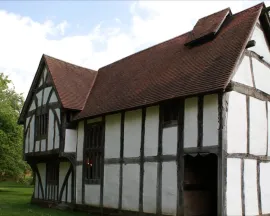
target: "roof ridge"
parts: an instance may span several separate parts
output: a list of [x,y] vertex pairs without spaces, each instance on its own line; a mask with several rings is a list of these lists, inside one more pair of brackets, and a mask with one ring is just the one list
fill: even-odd
[[44,54],[42,55],[46,58],[47,57],[55,60],[58,61],[68,64],[75,66],[80,68],[89,70],[93,72],[97,72],[97,70],[95,70],[88,68],[78,65],[77,65],[73,63],[71,63],[69,62],[55,57],[47,55],[48,54]]

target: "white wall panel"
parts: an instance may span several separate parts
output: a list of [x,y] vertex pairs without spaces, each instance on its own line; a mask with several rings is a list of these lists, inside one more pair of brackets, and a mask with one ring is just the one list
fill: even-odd
[[48,72],[46,67],[44,67],[43,73],[43,77],[45,81],[48,73]]
[[119,196],[119,183],[120,165],[118,164],[112,164],[110,165],[105,165],[104,170],[104,184],[103,199],[103,203],[104,207],[113,208],[118,208]]
[[228,153],[246,153],[247,151],[247,115],[246,100],[246,96],[242,94],[235,92],[230,92],[229,95],[228,111],[227,128],[227,149]]
[[53,149],[53,145],[54,129],[54,115],[51,109],[49,111],[49,116],[48,131],[48,150],[52,150]]
[[198,133],[198,117],[197,119],[198,113],[198,98],[196,97],[192,98],[189,98],[185,100],[184,120],[184,146],[185,148],[192,147],[197,147]]
[[141,133],[142,117],[142,111],[140,108],[139,110],[129,111],[125,113],[124,132],[124,157],[136,157],[140,156]]
[[218,145],[218,130],[219,126],[218,115],[218,95],[216,94],[212,94],[214,95],[207,95],[204,97],[203,112],[203,146],[211,146]]
[[[68,162],[61,162],[59,165],[59,189],[58,187],[59,191],[58,189],[59,196],[60,194],[60,192],[64,182],[65,177],[70,167],[70,163]],[[65,201],[65,193],[63,193],[62,200],[63,201]]]
[[139,164],[127,164],[123,166],[123,184],[122,201],[122,205],[123,209],[128,210],[138,211],[139,201],[139,190],[140,172],[140,168]]
[[67,184],[68,188],[67,201],[69,204],[71,202],[71,198],[72,188],[71,189],[72,181],[72,173],[71,173],[68,180],[68,186]]
[[36,141],[35,144],[35,152],[39,152],[40,150],[40,141]]
[[270,183],[269,185],[270,179],[270,171],[269,173],[270,167],[270,162],[266,163],[260,163],[260,179],[261,195],[262,213],[265,214],[269,214],[270,212],[270,207],[269,203],[270,197]]
[[[42,184],[43,188],[44,193],[45,192],[46,184],[46,163],[39,163],[41,164],[37,164],[37,167],[39,171]],[[42,198],[42,194],[41,190],[42,190],[40,186],[39,191],[39,198]]]
[[270,102],[266,102],[269,104],[267,104],[268,108],[267,113],[268,111],[268,124],[267,122],[268,126],[268,133],[267,131],[268,135],[268,157],[270,154]]
[[245,203],[245,215],[259,215],[258,208],[257,180],[257,161],[255,160],[244,159],[244,183]]
[[145,135],[144,148],[144,152],[145,156],[153,156],[157,155],[158,143],[158,139],[159,119],[159,106],[155,106],[151,107],[148,107],[146,110],[145,129]]
[[105,153],[105,158],[119,158],[120,156],[120,141],[121,121],[121,115],[120,113],[118,114],[110,115],[106,116],[105,121],[105,150],[104,155]]
[[43,90],[41,90],[36,94],[37,100],[38,104],[37,102],[38,107],[40,107],[42,103],[42,98]]
[[265,60],[270,63],[270,52],[266,41],[265,38],[264,34],[262,30],[256,26],[253,33],[251,40],[255,40],[256,41],[256,45],[253,47],[252,47],[248,49],[254,51],[258,54],[264,57]]
[[36,109],[35,100],[33,100],[29,109],[29,111],[31,111],[35,109]]
[[43,103],[43,105],[47,103],[49,94],[52,88],[53,87],[48,87],[44,89]]
[[82,165],[78,165],[80,166],[76,166],[76,194],[75,192],[76,196],[76,203],[81,204],[82,202]]
[[24,152],[27,153],[28,153],[29,143],[29,135],[28,137],[30,129],[29,128],[25,136],[25,140],[24,145],[25,145]]
[[83,160],[83,151],[84,135],[84,121],[80,121],[82,122],[79,122],[78,127],[78,133],[77,148],[77,161],[79,161]]
[[40,141],[40,151],[46,151],[46,139],[44,139]]
[[177,198],[177,169],[176,162],[163,162],[162,165],[162,213],[165,214],[175,215],[176,214]]
[[30,146],[30,152],[32,152],[34,147],[34,142],[35,128],[35,118],[33,117],[30,123],[30,142],[29,140]]
[[60,133],[59,128],[56,120],[55,122],[55,149],[59,148],[60,137]]
[[57,102],[58,102],[58,100],[55,92],[53,92],[50,99],[50,103]]
[[252,76],[251,71],[250,60],[248,56],[244,56],[244,57],[237,70],[233,78],[232,77],[232,81],[238,82],[246,85],[251,86],[253,87]]
[[151,213],[156,213],[156,199],[157,179],[157,163],[155,162],[148,162],[144,163],[144,179],[143,198],[143,208],[144,212]]
[[39,198],[38,195],[38,189],[39,191],[38,187],[38,183],[39,179],[38,181],[38,176],[36,173],[35,180],[34,193],[34,197],[38,199]]
[[227,160],[227,186],[226,199],[227,215],[230,216],[238,215],[242,215],[242,211],[241,192],[241,159],[237,159],[229,158]]
[[65,131],[66,135],[65,136],[65,150],[63,151],[68,152],[76,152],[77,135],[77,130],[67,129]]
[[260,155],[266,155],[267,141],[267,128],[266,113],[266,109],[265,102],[259,100],[254,98],[250,97],[250,152],[251,154]]
[[85,203],[87,204],[96,205],[94,206],[99,206],[100,202],[100,185],[96,185],[86,184],[85,187]]
[[270,86],[268,81],[270,78],[270,69],[256,59],[254,58],[252,58],[253,68],[255,82],[256,88],[261,90],[267,93],[268,94],[270,94]]
[[174,127],[168,127],[163,129],[162,143],[163,147],[163,155],[169,154],[172,155],[176,155],[177,151],[177,141],[178,127],[176,126],[172,126]]

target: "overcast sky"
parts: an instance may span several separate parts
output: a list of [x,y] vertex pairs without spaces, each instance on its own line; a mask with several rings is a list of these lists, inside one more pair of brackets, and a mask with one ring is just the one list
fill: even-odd
[[[17,92],[22,93],[26,97],[41,57],[43,53],[82,66],[97,70],[100,67],[138,51],[191,30],[198,19],[202,17],[228,7],[235,13],[257,4],[262,1],[155,1],[123,1],[108,1],[10,1],[0,1],[0,71],[9,76],[13,82]],[[266,6],[270,6],[270,1],[265,1]]]

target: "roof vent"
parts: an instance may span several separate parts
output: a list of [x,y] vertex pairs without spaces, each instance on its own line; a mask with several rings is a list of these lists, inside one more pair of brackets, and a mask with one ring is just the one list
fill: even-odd
[[227,17],[232,15],[230,8],[228,8],[218,12],[202,18],[198,20],[192,31],[189,34],[186,41],[185,46],[192,46],[206,42],[213,39],[218,32]]

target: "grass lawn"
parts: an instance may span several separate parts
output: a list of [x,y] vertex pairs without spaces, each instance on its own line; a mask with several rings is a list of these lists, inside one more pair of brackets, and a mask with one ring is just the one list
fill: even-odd
[[0,182],[0,216],[56,216],[87,216],[87,213],[80,213],[76,212],[55,210],[53,209],[41,208],[37,206],[33,205],[30,204],[31,197],[33,192],[33,187],[23,185],[15,183],[5,182]]

